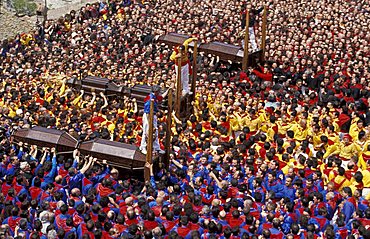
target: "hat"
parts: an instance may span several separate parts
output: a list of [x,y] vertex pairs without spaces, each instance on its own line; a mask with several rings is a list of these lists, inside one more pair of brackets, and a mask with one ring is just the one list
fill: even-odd
[[343,137],[343,139],[348,139],[350,142],[352,139],[352,138],[349,134],[345,134]]

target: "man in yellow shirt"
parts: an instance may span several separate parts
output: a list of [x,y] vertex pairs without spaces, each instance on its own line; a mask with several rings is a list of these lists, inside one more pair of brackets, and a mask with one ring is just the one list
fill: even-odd
[[356,118],[352,124],[351,124],[350,128],[349,133],[353,140],[356,141],[358,140],[358,136],[359,132],[363,131],[364,129],[363,121],[357,118]]
[[339,167],[338,170],[338,174],[333,180],[333,181],[335,185],[339,192],[340,190],[341,192],[342,188],[347,187],[351,185],[351,183],[345,176],[345,169],[343,167]]
[[296,140],[301,142],[302,141],[306,139],[308,135],[308,130],[307,123],[306,119],[301,119],[298,124],[293,125],[291,129],[294,133],[294,137]]
[[326,135],[328,139],[330,145],[337,144],[339,144],[340,143],[338,134],[335,131],[335,130],[334,126],[330,125],[327,128]]
[[312,138],[312,143],[315,150],[317,151],[319,147],[320,147],[322,142],[321,141],[321,137],[323,133],[320,129],[321,129],[319,124],[315,124],[312,126],[312,130],[309,133],[309,134]]
[[181,75],[182,95],[191,94],[194,92],[190,92],[189,83],[189,76],[190,62],[188,56],[188,44],[198,39],[196,38],[189,38],[181,45],[175,48],[170,57],[170,60],[174,62],[175,63],[176,75],[178,74],[178,64],[180,59],[181,61]]
[[366,168],[363,170],[361,172],[363,176],[363,181],[362,179],[363,185],[363,196],[367,199],[369,199],[370,197],[370,159],[366,161]]
[[285,137],[286,134],[288,129],[292,126],[289,124],[287,116],[284,114],[282,114],[279,120],[276,122],[278,127],[278,133],[280,137]]
[[250,129],[251,134],[254,134],[260,129],[261,123],[260,117],[257,115],[255,110],[253,109],[252,108],[249,112],[249,117],[246,117],[243,126],[248,126]]
[[337,150],[332,154],[337,155],[339,155],[339,158],[342,159],[342,166],[345,167],[346,167],[350,159],[354,156],[358,154],[357,148],[355,144],[352,141],[351,143],[351,138],[348,134],[343,137],[343,141],[338,145]]

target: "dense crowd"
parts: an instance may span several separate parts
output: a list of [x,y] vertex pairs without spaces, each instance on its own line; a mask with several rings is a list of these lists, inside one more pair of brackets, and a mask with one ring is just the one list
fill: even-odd
[[[11,141],[10,134],[18,128],[28,128],[36,125],[64,130],[81,141],[101,138],[139,145],[142,133],[142,113],[134,99],[113,97],[75,90],[66,84],[71,77],[81,78],[91,75],[108,78],[120,85],[131,86],[138,84],[159,85],[163,91],[174,83],[176,77],[173,63],[169,59],[173,49],[157,42],[159,35],[175,32],[195,37],[202,43],[217,41],[242,46],[243,30],[241,22],[246,9],[260,9],[264,4],[254,1],[183,1],[163,0],[146,2],[125,0],[102,1],[72,12],[57,21],[47,22],[46,27],[3,41],[0,50],[0,142],[0,187],[0,238],[87,238],[285,238],[370,239],[370,127],[369,97],[370,58],[370,7],[368,1],[335,1],[271,0],[268,4],[268,39],[265,63],[244,72],[234,64],[222,61],[216,56],[199,53],[194,112],[187,120],[174,118],[171,148],[164,148],[166,111],[158,111],[158,134],[161,149],[170,151],[170,166],[155,171],[150,163],[151,180],[145,183],[132,179],[126,179],[104,161],[81,155],[76,151],[71,156],[59,154],[53,149]],[[256,14],[255,32],[258,44],[261,34],[261,16]]]

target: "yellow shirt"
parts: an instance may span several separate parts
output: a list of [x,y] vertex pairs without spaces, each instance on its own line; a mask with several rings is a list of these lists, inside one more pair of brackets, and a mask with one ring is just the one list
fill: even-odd
[[368,144],[369,146],[369,142],[368,140],[364,141],[360,141],[358,140],[354,142],[355,145],[357,150],[359,153],[366,152],[367,150]]
[[280,121],[275,122],[277,123],[278,129],[278,134],[285,135],[286,135],[286,133],[289,129],[292,126],[289,123]]
[[325,159],[336,152],[339,146],[339,144],[336,144],[332,145],[328,145],[324,148],[326,148],[326,151],[324,155],[323,156],[324,160]]
[[308,127],[305,128],[305,129],[298,124],[295,124],[291,129],[294,133],[294,139],[299,140],[297,141],[302,141],[306,139],[308,135]]
[[232,115],[229,117],[230,127],[232,131],[237,131],[241,130],[241,120],[240,115],[239,117],[236,113],[236,115]]
[[250,130],[251,132],[258,131],[260,127],[261,123],[261,121],[259,117],[255,118],[257,119],[252,119],[249,121],[249,125],[248,124],[245,126],[249,126]]
[[309,135],[312,136],[312,141],[314,148],[315,148],[322,143],[321,141],[321,137],[323,134],[322,132],[318,132],[316,133],[312,131],[311,131]]
[[[185,48],[185,54],[182,55],[181,60],[182,64],[188,61],[188,55],[187,57],[188,47],[189,43],[196,39],[197,38],[190,38],[186,40],[185,40],[183,44],[183,45]],[[176,61],[176,56],[179,52],[178,47],[177,49],[173,51],[170,57],[171,62],[172,61]]]
[[334,179],[334,183],[336,183],[339,187],[339,191],[343,190],[341,189],[343,188],[351,185],[351,182],[344,176],[337,175]]
[[359,157],[358,163],[358,167],[364,170],[366,170],[367,167],[366,162],[370,157],[370,151],[366,151],[364,152],[360,152]]
[[267,130],[266,134],[269,141],[274,141],[275,130],[273,129],[276,127],[278,127],[277,124],[271,124],[270,122],[269,127]]
[[334,153],[335,154],[339,154],[339,156],[344,158],[346,159],[350,159],[354,156],[358,154],[357,148],[356,147],[354,143],[353,143],[346,145],[344,143],[340,143],[338,148],[337,149]]
[[83,95],[81,93],[79,96],[75,98],[72,102],[73,105],[80,107],[81,103],[82,103],[81,100]]
[[13,118],[16,116],[16,109],[13,110],[12,108],[8,107],[9,110],[8,117]]
[[302,168],[298,165],[297,166],[294,164],[296,160],[293,158],[291,158],[285,167],[282,168],[282,172],[283,172],[285,176],[287,174],[290,167],[296,168],[300,167],[298,168]]
[[361,171],[361,172],[363,176],[363,180],[362,180],[364,187],[368,188],[369,186],[370,188],[370,169],[365,169]]
[[338,144],[340,143],[339,136],[337,134],[331,133],[333,134],[326,133],[326,135],[330,141],[334,142],[334,144]]

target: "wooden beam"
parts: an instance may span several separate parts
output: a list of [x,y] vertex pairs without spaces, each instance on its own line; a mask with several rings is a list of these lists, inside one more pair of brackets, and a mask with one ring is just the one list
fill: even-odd
[[172,129],[171,131],[172,124],[172,120],[173,102],[173,91],[170,87],[168,94],[168,110],[167,115],[166,130],[165,149],[165,161],[164,163],[166,168],[168,169],[169,165],[170,151],[171,145]]
[[262,38],[261,45],[262,53],[261,60],[264,61],[265,57],[266,43],[266,39],[267,23],[267,9],[265,5],[264,8],[262,23]]
[[248,66],[248,65],[249,47],[248,49],[249,45],[249,12],[247,9],[246,16],[246,24],[245,28],[244,45],[244,52],[242,64],[242,70],[245,72]]
[[[178,65],[177,63],[178,71],[177,77],[176,92],[176,97],[175,108],[175,112],[177,117],[180,118],[180,108],[181,102],[182,88],[181,79],[181,75],[182,65],[181,58],[182,57],[178,58]],[[186,52],[185,54],[187,54]]]
[[192,78],[191,87],[191,91],[193,94],[190,100],[193,101],[194,101],[195,97],[195,92],[197,76],[197,58],[198,44],[197,40],[194,40],[193,58],[192,67]]
[[[153,125],[154,107],[154,99],[151,99],[150,106],[150,112],[148,117],[148,121],[149,127],[147,138],[147,147],[146,162],[152,164],[153,146]],[[145,181],[151,180],[150,179],[150,171],[146,166],[144,170],[144,175]]]

